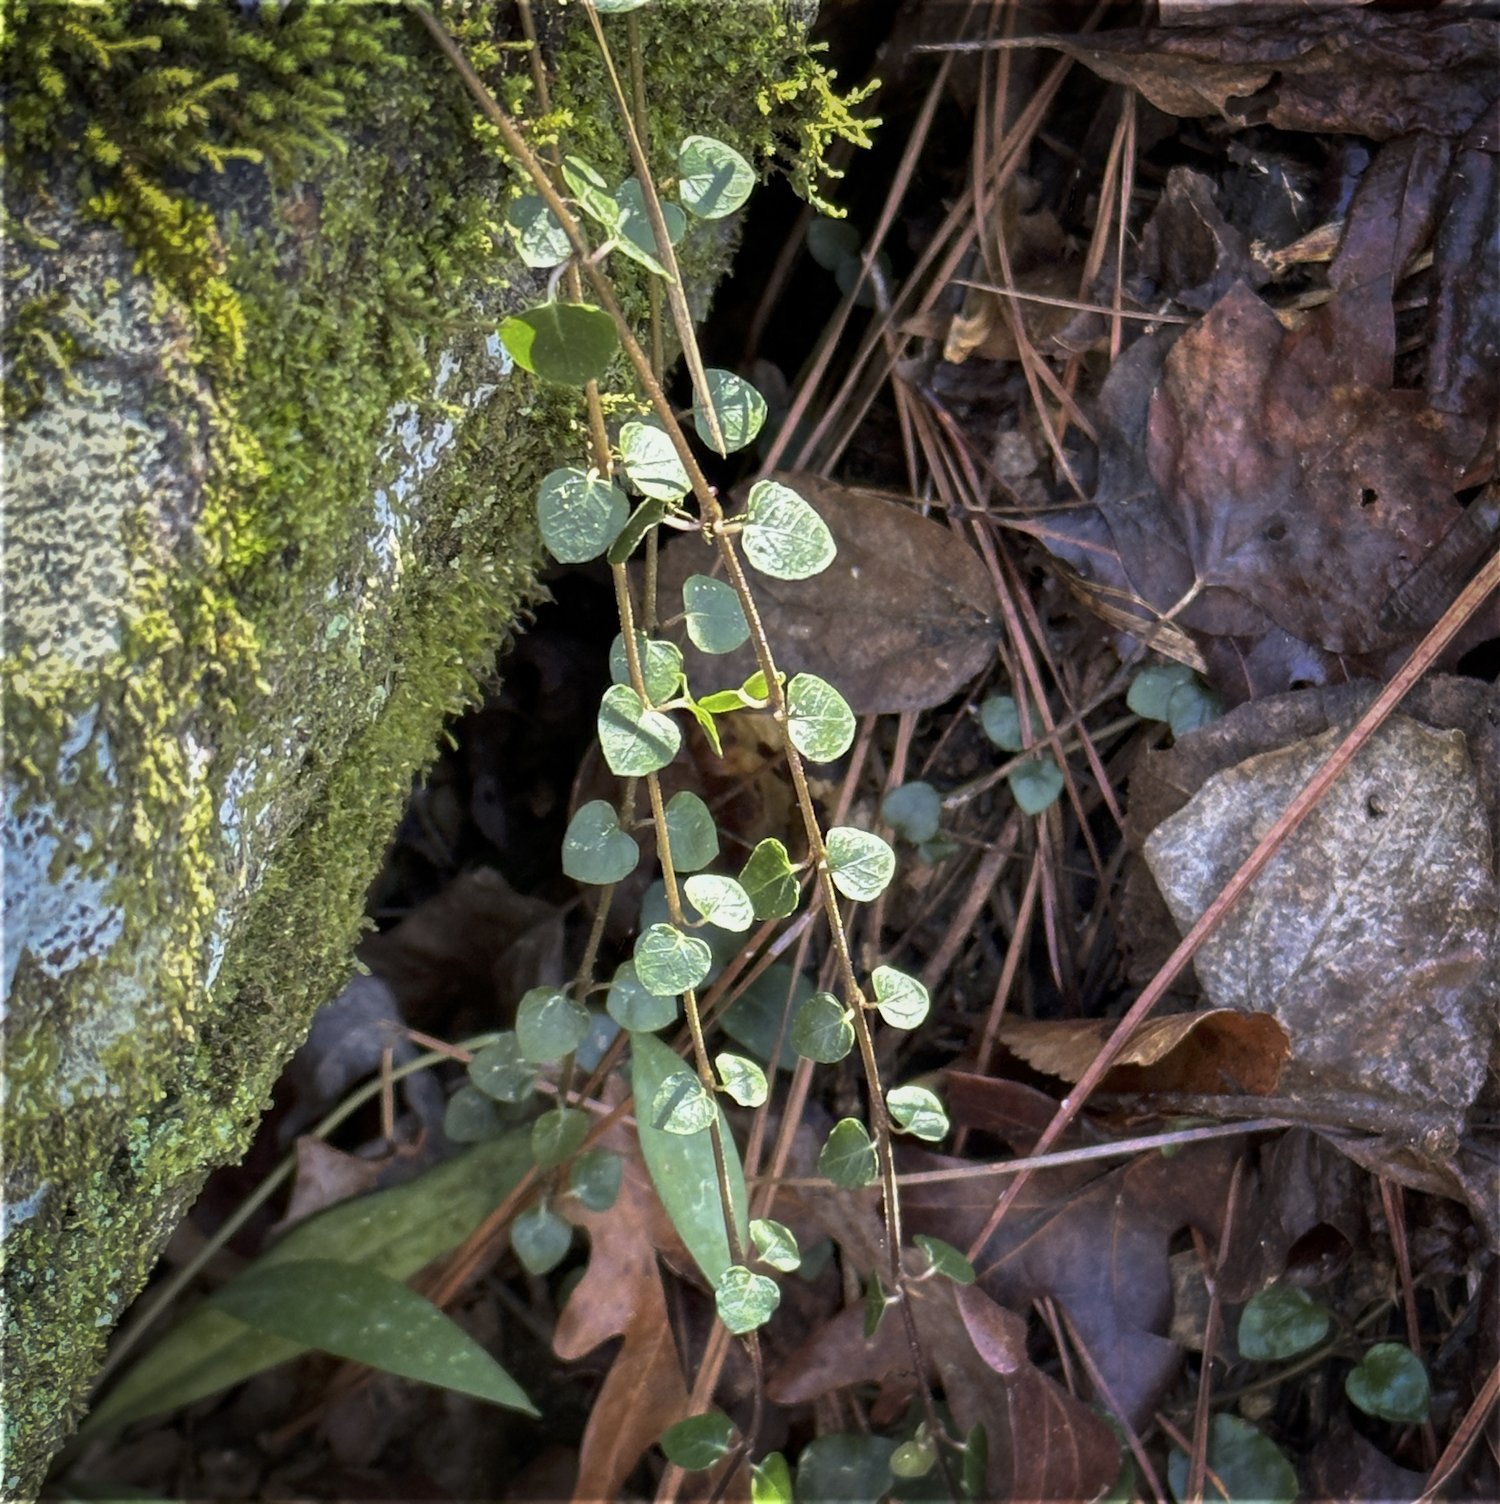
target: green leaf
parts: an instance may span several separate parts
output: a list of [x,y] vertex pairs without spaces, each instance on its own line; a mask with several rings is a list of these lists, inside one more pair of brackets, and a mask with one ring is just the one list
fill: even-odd
[[967,1499],[979,1500],[985,1495],[988,1470],[989,1446],[987,1430],[981,1422],[971,1427],[964,1440],[961,1485]]
[[923,781],[912,781],[897,787],[884,797],[880,809],[880,818],[899,836],[914,845],[920,845],[936,837],[940,827],[942,807],[941,797],[933,786]]
[[587,0],[594,10],[600,15],[611,14],[621,14],[638,9],[649,3],[649,0]]
[[918,1234],[914,1241],[926,1256],[931,1266],[936,1272],[961,1285],[972,1285],[978,1276],[968,1258],[959,1250],[943,1240],[924,1234]]
[[[513,1131],[454,1156],[403,1185],[344,1201],[294,1226],[255,1261],[251,1269],[272,1268],[303,1260],[355,1262],[402,1282],[434,1259],[454,1250],[517,1185],[531,1163],[527,1134]],[[181,1408],[308,1350],[305,1337],[283,1338],[254,1330],[209,1303],[192,1308],[128,1367],[83,1423],[83,1432],[91,1438],[110,1433],[133,1421]]]
[[612,317],[593,305],[551,302],[505,319],[497,330],[502,344],[521,368],[551,382],[578,388],[605,375],[620,346]]
[[830,874],[835,887],[846,897],[858,901],[871,901],[885,891],[895,871],[895,853],[885,841],[875,834],[853,827],[831,827],[827,832],[825,843]]
[[895,1126],[900,1130],[929,1142],[939,1142],[948,1134],[950,1124],[940,1099],[931,1091],[920,1086],[908,1085],[892,1089],[887,1096],[887,1106]]
[[792,679],[787,687],[787,734],[798,751],[812,762],[831,762],[842,756],[852,743],[855,731],[855,719],[848,705],[832,686],[817,676],[801,672]]
[[609,1210],[617,1199],[623,1176],[623,1161],[619,1155],[603,1149],[593,1149],[581,1154],[574,1160],[569,1173],[569,1190],[588,1210],[599,1213]]
[[[1279,1448],[1254,1426],[1228,1413],[1215,1414],[1210,1424],[1206,1462],[1223,1483],[1232,1504],[1293,1504],[1300,1490],[1295,1470]],[[1187,1455],[1173,1447],[1168,1460],[1168,1483],[1179,1504],[1186,1504],[1190,1465]],[[1217,1489],[1205,1490],[1205,1499],[1218,1500],[1222,1497]]]
[[1243,1357],[1253,1361],[1281,1361],[1315,1346],[1328,1333],[1332,1318],[1329,1309],[1299,1288],[1277,1284],[1257,1293],[1246,1304],[1241,1314],[1236,1342]]
[[666,431],[657,419],[648,417],[627,421],[620,430],[621,463],[630,482],[642,495],[668,502],[678,501],[691,490],[691,480]]
[[809,222],[805,237],[809,254],[816,263],[826,270],[833,271],[839,263],[858,255],[863,239],[857,228],[846,219],[836,219],[825,216],[816,216]]
[[1380,1343],[1370,1348],[1362,1360],[1346,1377],[1345,1388],[1349,1399],[1366,1414],[1401,1424],[1420,1424],[1428,1419],[1430,1408],[1430,1383],[1423,1362],[1410,1348],[1398,1343]]
[[668,714],[646,708],[633,688],[627,685],[612,685],[603,696],[598,717],[598,736],[606,764],[619,777],[641,776],[659,770],[673,760],[681,746],[681,732]]
[[440,1309],[396,1279],[365,1265],[323,1259],[273,1265],[256,1264],[211,1296],[211,1305],[257,1330],[404,1377],[473,1396],[537,1417],[540,1413],[517,1384],[483,1348]]
[[517,1104],[525,1101],[535,1089],[536,1070],[521,1057],[517,1036],[511,1031],[505,1031],[498,1039],[475,1054],[468,1067],[469,1079],[478,1090],[491,1099],[509,1104]]
[[780,1303],[780,1290],[774,1280],[740,1265],[732,1265],[725,1272],[716,1286],[715,1301],[719,1318],[730,1332],[737,1335],[753,1331],[767,1322]]
[[799,1055],[819,1063],[831,1064],[843,1059],[855,1044],[855,1032],[851,1019],[851,1012],[831,992],[816,992],[802,1004],[794,1019],[791,1042]]
[[565,183],[581,209],[601,226],[609,236],[615,236],[620,230],[622,215],[621,207],[609,190],[606,180],[592,165],[579,157],[570,155],[564,158],[562,172]]
[[712,1095],[693,1072],[683,1068],[663,1080],[650,1107],[650,1121],[652,1128],[676,1135],[687,1136],[704,1132],[714,1120],[716,1108]]
[[680,791],[666,803],[665,816],[668,844],[674,868],[678,872],[693,872],[706,866],[717,857],[719,849],[718,832],[709,808],[699,796],[689,791]]
[[[767,404],[758,390],[750,383],[731,371],[709,367],[705,372],[709,403],[715,413],[727,452],[738,451],[753,442],[761,430],[767,415]],[[693,408],[695,429],[703,443],[713,449],[714,443],[704,404],[700,401]]]
[[701,219],[716,219],[729,215],[743,205],[755,185],[754,172],[745,158],[725,143],[710,137],[696,135],[685,138],[678,149],[677,168],[679,180],[679,195],[685,207]]
[[1127,706],[1134,713],[1150,720],[1167,721],[1169,717],[1168,707],[1172,694],[1182,687],[1196,682],[1193,670],[1183,663],[1173,663],[1146,665],[1134,678],[1127,693]]
[[704,709],[700,704],[689,696],[685,696],[687,707],[707,739],[714,752],[715,756],[722,757],[723,751],[721,740],[712,714]]
[[566,1256],[572,1244],[573,1231],[570,1225],[544,1205],[539,1203],[520,1213],[511,1224],[510,1233],[511,1246],[524,1268],[538,1278],[552,1271]]
[[1023,730],[1019,705],[1013,696],[998,695],[986,698],[979,707],[981,725],[988,739],[1003,750],[1017,752],[1036,740],[1042,729],[1033,711],[1028,710],[1029,738]]
[[897,1444],[893,1439],[865,1434],[829,1434],[817,1438],[802,1448],[797,1467],[795,1497],[802,1504],[874,1504],[885,1498],[891,1487],[890,1460]]
[[648,498],[636,507],[605,555],[610,565],[626,564],[638,545],[651,529],[659,524],[667,512],[667,502]]
[[689,901],[707,921],[723,929],[737,933],[748,931],[754,920],[753,906],[749,896],[739,882],[732,878],[714,875],[696,875],[686,879],[684,890]]
[[539,1169],[555,1168],[568,1160],[581,1146],[587,1135],[589,1127],[589,1115],[577,1108],[557,1108],[542,1114],[533,1122],[531,1130],[531,1145],[534,1158]]
[[[620,214],[615,243],[622,252],[662,277],[670,279],[665,254],[653,231],[640,180],[631,176],[615,191],[614,198]],[[687,217],[678,205],[662,201],[661,209],[669,240],[674,245],[681,240],[686,229]]]
[[[649,1121],[638,1121],[639,1142],[655,1189],[679,1236],[710,1284],[714,1287],[731,1262],[710,1134],[685,1137],[654,1128]],[[683,1060],[653,1035],[637,1035],[632,1038],[631,1066],[633,1094],[637,1103],[651,1104],[666,1077],[683,1070]],[[741,1242],[746,1238],[746,1190],[741,1162],[725,1116],[719,1111],[720,1133],[726,1157],[735,1220]]]
[[686,1471],[701,1471],[712,1467],[728,1454],[733,1441],[734,1425],[727,1416],[717,1410],[690,1417],[669,1427],[661,1436],[660,1445],[668,1460]]
[[[635,634],[645,688],[652,704],[661,704],[675,697],[683,678],[683,656],[680,648],[674,642],[649,638],[637,628]],[[630,683],[629,667],[623,634],[617,633],[612,643],[608,659],[613,683],[625,685]]]
[[875,1148],[865,1127],[858,1119],[846,1117],[836,1124],[820,1152],[818,1163],[819,1171],[835,1184],[850,1189],[857,1189],[874,1183],[879,1174],[878,1163]]
[[896,1028],[909,1029],[917,1027],[926,1018],[929,1007],[929,996],[926,988],[920,981],[892,967],[878,966],[872,973],[872,984],[876,995],[878,1010],[886,1023]]
[[1220,718],[1224,712],[1223,700],[1213,691],[1194,679],[1190,682],[1179,686],[1170,695],[1167,705],[1167,720],[1174,737],[1180,737]]
[[564,563],[586,562],[603,554],[624,525],[630,510],[625,494],[594,471],[586,472],[576,468],[559,468],[546,475],[539,488],[536,511],[543,542],[554,557]]
[[554,988],[538,987],[525,992],[517,1009],[515,1032],[522,1058],[543,1065],[560,1060],[574,1051],[589,1031],[590,1019],[587,1008],[567,994]]
[[660,923],[649,926],[638,938],[633,952],[637,979],[644,988],[660,997],[673,997],[698,986],[708,974],[712,964],[712,951],[703,940],[686,934],[671,924]]
[[792,1272],[801,1265],[801,1255],[794,1233],[780,1222],[768,1219],[753,1219],[750,1224],[751,1242],[760,1261],[782,1272]]
[[751,487],[742,535],[745,556],[756,569],[771,577],[786,580],[799,580],[812,577],[826,569],[836,555],[836,546],[828,528],[816,511],[796,492],[779,482],[763,480]]
[[773,1452],[751,1467],[751,1504],[793,1504],[793,1494],[791,1472],[785,1458],[780,1452]]
[[606,1011],[621,1027],[632,1033],[656,1031],[667,1027],[677,1020],[676,996],[659,996],[647,990],[640,982],[633,962],[627,961],[618,968],[608,990],[606,1001]]
[[1007,781],[1018,806],[1026,815],[1039,815],[1055,802],[1064,787],[1064,774],[1050,755],[1026,759],[1007,774]]
[[731,653],[749,639],[749,626],[735,591],[727,583],[699,574],[687,576],[682,588],[686,630],[690,641],[701,651],[712,654]]
[[477,1143],[494,1138],[505,1131],[507,1124],[495,1108],[494,1100],[470,1084],[458,1088],[447,1101],[444,1117],[444,1134],[456,1143]]
[[539,195],[526,194],[511,203],[507,212],[507,223],[516,240],[518,255],[525,265],[534,269],[548,269],[563,264],[572,255],[572,247],[561,225]]
[[721,1053],[715,1056],[714,1064],[726,1093],[741,1107],[756,1108],[764,1104],[769,1094],[767,1078],[759,1065],[745,1057],[730,1053]]
[[795,912],[800,894],[800,887],[789,861],[786,849],[782,842],[774,838],[767,838],[756,845],[739,875],[739,881],[751,900],[755,919],[762,921],[785,917]]
[[604,885],[620,882],[635,869],[640,857],[638,843],[619,826],[617,813],[613,806],[601,799],[584,804],[574,815],[567,828],[562,849],[562,868],[567,876],[581,883]]
[[890,1470],[894,1477],[909,1480],[924,1477],[931,1472],[937,1461],[937,1448],[924,1423],[917,1435],[897,1446],[890,1459]]

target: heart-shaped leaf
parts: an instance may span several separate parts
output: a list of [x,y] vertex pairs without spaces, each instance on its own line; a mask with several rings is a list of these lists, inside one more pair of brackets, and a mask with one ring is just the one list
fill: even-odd
[[567,386],[581,387],[604,376],[620,346],[612,317],[593,305],[551,302],[505,319],[497,330],[501,342],[521,368],[544,379]]
[[575,881],[603,886],[621,881],[633,871],[639,860],[639,848],[635,840],[619,826],[617,813],[613,806],[600,799],[583,805],[574,815],[565,834],[562,852],[563,872]]
[[825,841],[829,871],[835,886],[846,897],[859,901],[871,901],[885,891],[895,871],[895,854],[889,845],[877,835],[854,827],[831,827]]
[[566,1256],[572,1244],[573,1232],[572,1226],[543,1204],[537,1204],[519,1214],[510,1225],[510,1244],[525,1269],[534,1276],[543,1276],[556,1267]]
[[640,982],[633,962],[627,961],[619,966],[610,985],[606,1000],[606,1011],[621,1027],[632,1033],[657,1031],[675,1023],[677,1016],[676,996],[660,996],[647,990]]
[[673,997],[698,986],[712,967],[712,951],[703,940],[686,934],[671,924],[659,923],[648,927],[638,938],[634,950],[634,963],[638,980],[648,991],[662,997]]
[[1007,775],[1007,782],[1019,808],[1028,815],[1039,815],[1054,803],[1064,787],[1064,775],[1050,755],[1026,759]]
[[527,194],[512,202],[507,212],[507,224],[516,239],[518,256],[526,266],[536,269],[549,269],[565,263],[572,253],[572,247],[562,226],[539,195]]
[[814,675],[804,673],[793,677],[786,690],[788,736],[799,752],[813,762],[829,762],[841,757],[852,743],[855,730],[855,719],[848,705],[831,685]]
[[929,1007],[929,996],[926,988],[919,980],[889,966],[877,966],[872,973],[872,984],[876,995],[878,1010],[885,1022],[894,1027],[905,1029],[915,1028],[926,1018]]
[[[767,415],[767,405],[761,393],[750,383],[731,371],[709,367],[705,372],[709,404],[717,418],[727,452],[734,452],[747,446],[758,436]],[[700,401],[694,408],[694,424],[699,437],[708,447],[715,447],[704,404]]]
[[620,777],[641,776],[657,771],[672,761],[681,745],[681,732],[668,714],[646,708],[633,688],[627,685],[614,685],[604,693],[598,718],[598,736],[605,760],[611,771]]
[[754,921],[754,909],[749,895],[736,879],[716,875],[700,874],[688,878],[683,887],[689,901],[709,923],[731,932],[740,933],[749,929]]
[[[673,698],[681,685],[683,668],[682,650],[674,643],[661,639],[651,639],[643,632],[636,628],[635,637],[646,692],[652,704],[661,704]],[[609,662],[612,681],[618,684],[630,684],[629,664],[623,634],[616,634],[610,649]]]
[[895,788],[883,798],[880,809],[880,818],[901,837],[914,845],[920,845],[933,839],[939,832],[942,808],[941,797],[933,786],[923,781],[913,781]]
[[665,813],[668,843],[674,867],[679,872],[694,872],[706,866],[717,857],[719,849],[718,831],[708,807],[696,793],[685,790],[676,794],[667,802]]
[[855,1118],[844,1118],[836,1124],[820,1152],[818,1166],[820,1172],[834,1183],[848,1189],[857,1189],[874,1183],[879,1173],[875,1148],[864,1125]]
[[696,135],[685,138],[678,149],[677,165],[680,197],[685,207],[702,219],[717,219],[732,213],[744,204],[755,184],[754,172],[745,158],[725,143],[714,138]]
[[718,1315],[729,1331],[737,1335],[753,1331],[768,1321],[780,1302],[780,1291],[775,1281],[736,1264],[726,1270],[717,1287],[715,1296]]
[[675,1135],[685,1136],[703,1133],[714,1120],[717,1109],[711,1094],[693,1072],[683,1068],[668,1076],[660,1085],[650,1105],[650,1122],[652,1127]]
[[538,987],[529,990],[522,998],[516,1013],[516,1036],[521,1055],[526,1060],[540,1064],[558,1061],[574,1051],[590,1030],[590,1017],[586,1006],[556,988]]
[[628,519],[629,503],[623,492],[596,473],[573,468],[561,468],[548,473],[539,487],[536,511],[543,542],[555,558],[564,563],[581,563],[604,553]]
[[750,489],[742,537],[745,553],[750,562],[763,573],[776,579],[797,580],[808,578],[827,568],[836,555],[836,546],[826,523],[799,494],[781,482],[762,480]]
[[757,844],[739,875],[739,882],[751,900],[755,919],[762,921],[785,917],[796,911],[800,891],[798,881],[790,864],[785,846],[774,838],[767,838]]
[[855,1033],[849,1011],[833,993],[817,992],[803,1003],[795,1016],[792,1032],[792,1044],[799,1056],[821,1063],[836,1063],[848,1054],[855,1042]]
[[920,1086],[908,1085],[893,1089],[887,1096],[887,1104],[892,1120],[898,1129],[930,1142],[939,1142],[948,1134],[950,1124],[940,1099],[931,1091]]
[[740,1106],[754,1108],[763,1105],[768,1096],[768,1083],[764,1071],[754,1062],[745,1057],[729,1053],[721,1053],[715,1056],[715,1066],[726,1093]]
[[681,459],[662,425],[654,417],[628,420],[621,428],[620,439],[621,463],[630,482],[642,495],[667,502],[677,501],[691,490],[691,482]]
[[702,652],[717,654],[732,652],[749,639],[749,626],[736,593],[727,583],[702,575],[689,575],[682,587],[686,631],[691,642]]

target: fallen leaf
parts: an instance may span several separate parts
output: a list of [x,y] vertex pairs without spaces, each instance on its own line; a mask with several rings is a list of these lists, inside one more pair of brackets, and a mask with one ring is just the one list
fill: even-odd
[[[1148,1019],[1131,1037],[1100,1087],[1106,1092],[1242,1092],[1267,1096],[1275,1089],[1290,1048],[1285,1030],[1270,1014],[1216,1010]],[[1081,1078],[1114,1030],[1115,1020],[1035,1020],[1008,1018],[1000,1025],[999,1038],[1006,1048],[1036,1069],[1074,1083]]]
[[[993,586],[980,557],[948,527],[887,496],[801,473],[771,476],[799,493],[823,519],[834,538],[838,553],[828,569],[807,580],[787,581],[756,575],[755,595],[779,668],[790,676],[807,671],[833,683],[857,715],[927,709],[951,697],[990,663],[999,634]],[[702,655],[676,627],[674,637],[683,647],[690,685],[699,694],[743,683],[758,667],[749,645],[724,655]],[[714,556],[696,536],[682,536],[662,550],[659,593],[663,617],[678,611],[682,582],[692,573],[711,574]]]
[[[1387,1099],[1457,1128],[1485,1076],[1500,993],[1496,953],[1497,893],[1486,813],[1463,737],[1397,715],[1382,726],[1195,955],[1196,971],[1213,1006],[1274,1013],[1293,1040],[1285,1089],[1305,1100],[1321,1101],[1340,1091]],[[1185,930],[1222,888],[1258,839],[1332,751],[1342,734],[1338,729],[1259,755],[1209,778],[1182,811],[1159,825],[1145,843],[1146,858],[1180,928]]]
[[1256,287],[1267,278],[1252,258],[1246,235],[1226,220],[1217,203],[1212,181],[1204,174],[1181,166],[1169,170],[1166,186],[1141,235],[1138,272],[1147,285],[1142,291],[1144,298],[1168,296],[1187,309],[1207,310],[1239,280]]

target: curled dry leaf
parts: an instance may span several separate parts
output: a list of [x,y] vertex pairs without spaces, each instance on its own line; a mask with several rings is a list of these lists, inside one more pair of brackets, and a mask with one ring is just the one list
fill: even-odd
[[[948,527],[891,498],[800,472],[770,477],[794,489],[820,515],[834,537],[838,553],[829,568],[808,580],[788,581],[756,576],[755,596],[780,669],[790,676],[807,671],[835,684],[856,715],[927,709],[948,699],[989,664],[998,638],[995,597],[988,573],[976,553]],[[658,584],[664,617],[677,609],[683,581],[692,573],[709,573],[713,556],[696,536],[684,534],[663,550]],[[757,667],[749,645],[725,655],[703,655],[681,636],[690,683],[698,693],[742,683]]]
[[[1220,1009],[1147,1020],[1134,1034],[1100,1087],[1107,1092],[1185,1091],[1207,1093],[1236,1092],[1267,1096],[1275,1089],[1290,1048],[1286,1032],[1272,1015]],[[998,1036],[1009,1050],[1036,1069],[1074,1083],[1081,1078],[1114,1029],[1114,1020],[1030,1020],[1018,1018],[1003,1021]]]
[[[1212,1005],[1275,1014],[1293,1040],[1286,1088],[1306,1100],[1334,1103],[1339,1092],[1395,1103],[1456,1130],[1481,1084],[1495,1035],[1500,969],[1497,965],[1497,891],[1486,811],[1464,737],[1397,715],[1382,726],[1196,954],[1195,966]],[[1228,881],[1259,838],[1325,760],[1342,736],[1338,728],[1254,757],[1209,778],[1181,811],[1159,825],[1145,843],[1146,858],[1180,928],[1186,930]]]

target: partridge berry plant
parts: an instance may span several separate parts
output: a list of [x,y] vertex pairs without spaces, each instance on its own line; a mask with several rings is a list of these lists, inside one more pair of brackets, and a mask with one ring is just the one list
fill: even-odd
[[[621,782],[617,801],[591,800],[574,813],[563,844],[564,872],[600,890],[593,931],[573,985],[527,993],[511,1032],[473,1061],[472,1084],[510,1103],[534,1089],[538,1068],[558,1069],[561,1105],[536,1117],[532,1145],[551,1196],[571,1190],[592,1207],[606,1206],[620,1178],[601,1151],[585,1149],[587,1118],[569,1099],[593,1017],[586,1005],[613,889],[639,867],[637,806],[643,792],[660,869],[661,897],[642,914],[633,953],[607,983],[605,1009],[626,1038],[642,1155],[668,1215],[714,1291],[721,1323],[745,1341],[758,1374],[757,1332],[781,1299],[775,1275],[798,1268],[802,1256],[791,1230],[770,1219],[750,1219],[742,1161],[719,1099],[754,1109],[768,1102],[767,1072],[751,1058],[711,1046],[699,996],[726,939],[811,906],[822,916],[837,987],[805,997],[789,1024],[790,1049],[813,1063],[835,1063],[857,1049],[868,1097],[867,1122],[845,1117],[826,1138],[818,1167],[837,1187],[882,1187],[886,1265],[871,1278],[917,1339],[901,1293],[911,1277],[973,1278],[955,1251],[903,1254],[892,1133],[936,1143],[949,1129],[939,1097],[921,1086],[882,1088],[875,1028],[916,1029],[929,1011],[923,984],[889,965],[863,974],[852,956],[839,903],[875,901],[892,881],[896,854],[877,834],[851,826],[822,827],[809,786],[808,765],[835,763],[854,742],[855,717],[835,686],[810,673],[782,674],[756,604],[753,575],[796,581],[820,574],[835,557],[835,541],[816,511],[792,487],[768,478],[751,486],[744,509],[730,513],[706,478],[688,430],[663,391],[662,370],[621,311],[609,270],[623,257],[655,278],[692,382],[691,435],[719,457],[751,445],[768,415],[764,397],[742,377],[701,363],[675,249],[695,225],[737,212],[755,186],[752,166],[725,141],[693,134],[676,145],[670,174],[658,185],[601,16],[635,9],[647,0],[592,0],[584,5],[612,90],[635,175],[613,185],[589,163],[560,149],[545,157],[494,99],[431,13],[419,11],[530,185],[508,215],[521,260],[549,276],[549,298],[503,322],[498,337],[519,367],[543,380],[582,389],[590,451],[544,477],[535,504],[543,544],[559,562],[608,561],[621,625],[596,723],[603,760]],[[735,873],[719,869],[722,847],[709,809],[695,793],[664,796],[660,775],[694,734],[720,752],[719,720],[746,708],[767,711],[780,728],[807,856],[797,861],[782,840],[762,839]],[[739,686],[690,686],[679,647],[657,635],[662,615],[680,614],[689,641],[712,656],[752,643],[759,670]],[[705,1468],[752,1444],[715,1411],[674,1425],[661,1440],[669,1458],[683,1468]],[[536,1273],[557,1265],[571,1232],[543,1195],[511,1228],[518,1258]],[[663,527],[702,537],[705,567],[685,580],[679,601],[657,600],[656,548]],[[623,357],[634,384],[633,411],[611,439],[599,387]],[[656,1036],[682,1021],[691,1046],[686,1060]],[[757,1477],[785,1471],[780,1458],[757,1465]],[[942,1429],[929,1397],[929,1429]],[[639,557],[638,583],[626,570]]]

